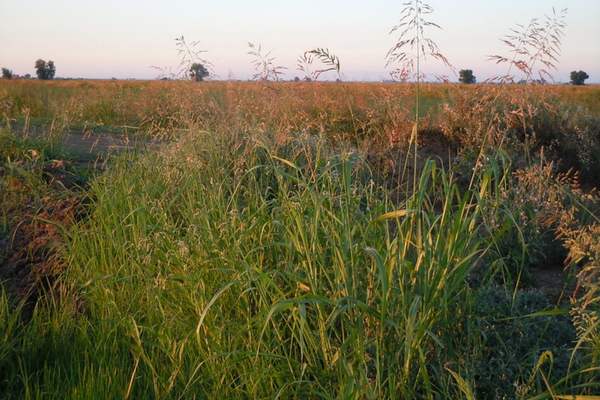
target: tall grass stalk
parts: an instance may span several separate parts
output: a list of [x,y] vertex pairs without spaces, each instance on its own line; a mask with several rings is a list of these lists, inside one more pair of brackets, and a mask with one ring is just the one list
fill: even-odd
[[399,211],[390,211],[389,195],[373,184],[359,154],[333,155],[322,142],[307,138],[282,146],[239,136],[226,138],[206,134],[183,142],[163,155],[150,155],[129,168],[126,161],[93,185],[94,207],[90,220],[73,232],[70,247],[71,278],[87,301],[96,324],[114,325],[116,337],[129,338],[120,344],[131,349],[130,370],[124,377],[128,394],[152,392],[159,397],[177,397],[196,393],[204,396],[259,397],[278,392],[281,397],[325,396],[360,397],[436,397],[451,389],[452,376],[442,372],[444,363],[451,362],[462,339],[456,333],[466,315],[470,296],[466,278],[484,250],[477,232],[479,228],[479,198],[488,196],[487,182],[475,192],[462,195],[452,177],[429,161],[425,167],[416,190]]
[[[391,29],[390,34],[398,33],[399,35],[395,43],[386,55],[386,66],[396,66],[391,77],[405,81],[415,78],[415,119],[409,145],[409,153],[411,144],[414,148],[413,169],[413,191],[417,191],[418,161],[418,152],[421,88],[421,83],[423,76],[421,70],[421,64],[428,56],[451,68],[450,62],[441,52],[436,42],[427,35],[430,28],[442,29],[439,25],[427,18],[435,11],[431,6],[422,0],[413,0],[404,3],[399,22]],[[403,174],[407,171],[405,163]]]

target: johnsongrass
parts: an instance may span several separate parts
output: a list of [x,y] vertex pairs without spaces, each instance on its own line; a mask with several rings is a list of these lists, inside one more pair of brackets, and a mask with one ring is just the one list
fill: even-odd
[[121,388],[127,397],[150,393],[157,397],[278,397],[409,398],[457,394],[452,375],[444,367],[458,361],[456,348],[464,344],[465,314],[470,304],[467,276],[484,251],[478,232],[479,197],[486,197],[486,179],[478,190],[461,194],[451,176],[428,161],[423,170],[417,191],[402,204],[392,205],[387,192],[371,180],[369,170],[359,154],[348,151],[332,152],[322,140],[298,138],[284,145],[261,142],[265,138],[214,136],[203,132],[157,154],[149,154],[139,159],[124,159],[91,186],[92,215],[72,232],[69,250],[70,273],[94,326],[114,326],[114,333],[128,350],[127,386]]
[[[501,158],[476,168],[467,188],[431,160],[424,163],[414,192],[401,199],[377,178],[359,150],[336,147],[324,138],[300,134],[278,142],[269,134],[224,133],[217,135],[200,131],[146,155],[124,154],[88,187],[88,214],[70,230],[62,254],[66,268],[27,316],[0,294],[0,390],[11,398],[469,398],[482,389],[476,381],[482,354],[490,354],[472,303],[478,298],[476,278],[486,287],[504,268],[498,243],[504,232],[495,232],[492,222],[504,213],[501,193],[510,182],[510,170]],[[568,376],[551,376],[552,354],[544,348],[536,365],[522,366],[532,376],[516,375],[514,382],[528,383],[528,393],[543,398],[571,389],[594,390],[596,350],[582,366],[577,355]],[[575,345],[578,352],[588,354],[588,333]],[[588,332],[588,322],[582,320],[581,328]]]

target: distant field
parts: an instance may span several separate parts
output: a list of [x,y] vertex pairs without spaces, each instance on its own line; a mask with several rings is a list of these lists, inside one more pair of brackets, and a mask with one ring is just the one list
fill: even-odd
[[[105,131],[132,132],[140,131],[151,135],[172,135],[175,128],[186,128],[191,121],[207,128],[224,124],[252,125],[259,122],[268,128],[299,130],[315,129],[354,134],[381,134],[390,129],[400,120],[410,120],[414,106],[415,87],[409,84],[351,83],[281,83],[266,85],[253,82],[206,82],[202,83],[142,81],[138,82],[108,81],[67,81],[45,82],[21,80],[17,81],[0,80],[0,104],[3,117],[20,126],[27,122],[33,127],[42,125],[47,128],[54,122],[54,128],[97,129]],[[600,86],[575,87],[571,86],[514,86],[502,88],[505,97],[513,94],[520,97],[542,95],[576,106],[585,107],[593,115],[600,115]],[[421,116],[435,119],[444,104],[452,104],[464,96],[477,97],[496,93],[498,85],[425,84],[422,89]]]
[[600,394],[600,196],[600,86],[422,84],[418,99],[415,84],[348,83],[41,81],[0,81],[0,398],[138,398],[549,399]]

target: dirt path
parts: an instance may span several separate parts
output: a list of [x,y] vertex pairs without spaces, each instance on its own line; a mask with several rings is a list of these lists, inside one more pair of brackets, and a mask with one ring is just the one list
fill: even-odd
[[[44,182],[40,185],[30,186],[26,180],[16,176],[8,177],[10,183],[7,187],[13,200],[0,204],[8,221],[9,230],[8,235],[0,235],[0,279],[9,296],[15,303],[26,301],[28,310],[35,304],[39,293],[54,286],[56,277],[64,268],[60,252],[63,245],[62,229],[67,228],[85,216],[85,190],[88,171],[92,174],[104,170],[111,155],[127,151],[144,151],[158,149],[162,143],[146,139],[129,137],[116,134],[100,134],[84,135],[77,133],[65,133],[51,142],[66,153],[64,159],[45,159],[41,168],[31,171]],[[29,139],[43,139],[41,134],[29,134]],[[32,153],[37,146],[32,145]],[[2,169],[0,164],[0,179]]]
[[[77,162],[92,161],[100,158],[104,159],[110,155],[125,151],[137,150],[142,151],[153,149],[157,149],[163,142],[146,138],[139,136],[108,133],[99,133],[85,134],[73,132],[62,134],[62,135],[56,139],[55,143],[68,152],[74,158],[72,161]],[[42,133],[29,136],[33,138],[42,138]]]

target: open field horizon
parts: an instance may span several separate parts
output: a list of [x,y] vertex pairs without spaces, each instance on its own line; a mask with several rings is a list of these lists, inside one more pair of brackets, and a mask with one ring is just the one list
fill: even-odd
[[[384,58],[394,39],[387,34],[399,18],[403,3],[386,0],[371,1],[368,7],[355,0],[349,1],[333,0],[326,3],[311,0],[299,6],[267,0],[250,3],[233,0],[216,3],[199,3],[176,1],[169,5],[154,2],[149,6],[136,1],[103,4],[87,1],[68,0],[50,5],[36,0],[27,0],[22,7],[11,7],[9,3],[0,4],[0,37],[5,39],[0,66],[13,69],[16,74],[34,73],[34,63],[37,58],[50,58],[57,62],[57,76],[99,78],[155,78],[158,74],[151,66],[178,68],[179,61],[173,39],[182,35],[191,41],[199,40],[206,57],[215,65],[216,73],[224,80],[231,74],[241,79],[250,79],[252,75],[251,59],[247,54],[247,42],[261,42],[287,68],[286,79],[292,79],[301,72],[296,71],[296,59],[304,50],[318,46],[333,49],[341,57],[346,80],[362,80],[377,81],[389,78],[390,68],[386,68]],[[567,82],[570,71],[583,69],[590,74],[592,82],[600,82],[600,45],[592,38],[600,36],[600,28],[596,22],[600,14],[599,3],[582,0],[558,0],[551,3],[540,0],[478,2],[474,0],[461,0],[457,2],[434,0],[431,4],[436,10],[431,20],[443,27],[443,31],[430,33],[456,69],[471,68],[482,81],[505,71],[486,58],[501,51],[503,44],[500,40],[514,24],[527,24],[531,18],[541,18],[555,9],[568,8],[568,31],[563,40],[562,51],[555,80]],[[456,80],[450,70],[434,62],[427,62],[425,70],[432,75],[447,75]],[[22,29],[24,19],[36,22],[26,29]],[[11,39],[14,32],[20,32],[19,37]],[[145,23],[132,23],[141,19]]]

